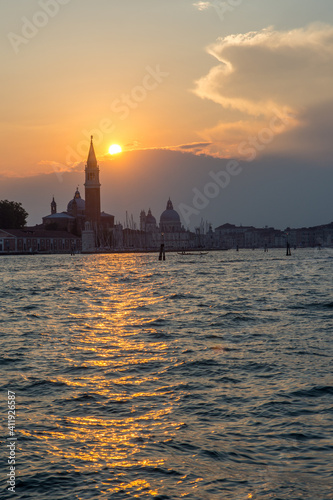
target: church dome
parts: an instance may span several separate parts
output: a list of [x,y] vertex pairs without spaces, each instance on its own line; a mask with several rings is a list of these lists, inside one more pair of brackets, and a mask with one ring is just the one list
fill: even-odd
[[178,213],[173,209],[173,205],[170,199],[171,198],[169,198],[166,209],[161,215],[160,220],[161,223],[180,223],[180,217]]
[[73,211],[74,205],[76,203],[77,211],[83,213],[85,210],[85,201],[81,198],[79,190],[77,189],[72,200],[70,200],[67,206],[67,212],[70,213]]

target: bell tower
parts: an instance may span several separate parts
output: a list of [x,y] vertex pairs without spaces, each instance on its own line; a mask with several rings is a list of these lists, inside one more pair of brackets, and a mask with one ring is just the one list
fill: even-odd
[[101,185],[99,181],[99,166],[97,165],[97,161],[93,145],[93,136],[91,136],[91,140],[89,152],[87,162],[85,169],[85,215],[86,221],[90,222],[93,228],[94,228],[99,224],[100,220],[101,207],[100,200],[100,187]]
[[51,214],[53,215],[57,213],[57,205],[55,201],[54,196],[53,197],[51,204]]

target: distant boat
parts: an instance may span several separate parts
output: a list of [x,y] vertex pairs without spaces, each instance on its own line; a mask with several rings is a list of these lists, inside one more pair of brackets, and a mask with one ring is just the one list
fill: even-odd
[[190,255],[190,256],[205,255],[209,253],[207,252],[187,252],[183,251],[181,252],[177,252],[178,255],[187,255],[185,256]]

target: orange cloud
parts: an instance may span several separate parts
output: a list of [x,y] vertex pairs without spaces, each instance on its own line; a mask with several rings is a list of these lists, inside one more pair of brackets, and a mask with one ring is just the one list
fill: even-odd
[[[200,138],[213,143],[222,156],[236,155],[240,143],[249,135],[256,136],[266,129],[272,128],[275,136],[305,125],[303,117],[308,109],[333,100],[333,67],[331,63],[333,55],[333,26],[315,24],[305,28],[282,32],[269,28],[260,31],[227,36],[219,39],[207,49],[208,53],[214,56],[220,64],[212,68],[207,75],[197,81],[194,93],[203,99],[210,99],[225,108],[234,110],[238,120],[233,123],[224,123],[223,120],[215,126],[200,132]],[[284,126],[279,128],[277,117],[275,127],[270,127],[275,116],[288,118],[283,121]]]

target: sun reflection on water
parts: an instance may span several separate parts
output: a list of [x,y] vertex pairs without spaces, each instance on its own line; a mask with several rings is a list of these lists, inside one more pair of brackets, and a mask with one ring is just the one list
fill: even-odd
[[[20,367],[20,459],[27,461],[28,473],[34,467],[34,475],[44,474],[44,484],[62,471],[77,482],[78,492],[83,481],[92,489],[74,498],[116,498],[183,497],[224,499],[225,485],[229,488],[226,498],[236,498],[235,487],[239,498],[254,498],[266,482],[258,475],[257,462],[266,478],[265,459],[271,458],[272,464],[283,446],[289,459],[283,465],[289,468],[296,460],[301,467],[301,452],[308,445],[296,435],[303,416],[284,417],[291,409],[297,414],[309,389],[304,381],[298,378],[307,362],[308,354],[294,355],[299,334],[293,339],[284,330],[286,323],[292,325],[298,309],[290,310],[279,283],[272,300],[267,295],[267,288],[260,282],[255,295],[252,290],[258,275],[258,264],[256,260],[251,288],[246,279],[249,263],[231,262],[222,264],[217,256],[210,256],[209,268],[170,257],[166,264],[157,264],[153,256],[112,256],[77,256],[67,264],[60,260],[53,273],[63,273],[48,292],[50,297],[42,323],[43,311],[38,311],[39,330],[33,331],[29,322],[17,327],[18,358],[24,361]],[[311,417],[311,410],[330,384],[326,379],[328,371],[321,370],[307,414],[307,431],[327,425],[327,413],[324,405]],[[322,334],[322,316],[330,313],[331,307],[323,310],[311,308],[312,323],[303,331],[301,340],[319,351],[313,340],[314,328]],[[325,462],[327,442],[319,434],[312,449],[319,468]],[[266,276],[267,286],[273,287],[278,274],[273,263],[273,275]],[[45,286],[50,273],[47,267],[40,287]],[[317,355],[316,365],[324,364],[326,357]],[[275,472],[275,480],[283,482],[284,474]],[[290,360],[297,360],[297,374]],[[313,364],[307,370],[314,378]],[[301,308],[302,318],[309,313]],[[320,325],[315,323],[318,310]],[[281,310],[276,306],[284,299]],[[62,269],[68,264],[67,275]],[[13,361],[9,355],[9,370]],[[297,404],[290,403],[297,397]]]

